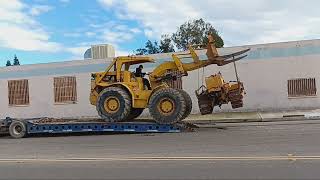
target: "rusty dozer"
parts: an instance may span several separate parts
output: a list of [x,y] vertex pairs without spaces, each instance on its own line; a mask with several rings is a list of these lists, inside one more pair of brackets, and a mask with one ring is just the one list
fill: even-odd
[[214,45],[214,41],[212,37],[213,36],[209,36],[209,42],[206,54],[210,63],[215,64],[219,66],[223,66],[228,64],[233,63],[236,77],[236,81],[230,81],[229,83],[225,82],[220,72],[218,74],[214,74],[210,76],[205,78],[205,85],[202,84],[195,92],[198,99],[198,103],[201,114],[203,115],[212,113],[215,106],[220,106],[221,108],[222,104],[227,104],[230,102],[233,109],[243,107],[243,98],[245,93],[243,83],[239,79],[236,65],[236,61],[244,58],[248,55],[242,55],[251,49],[246,49],[241,51],[226,55],[220,56],[219,55]]
[[[189,46],[189,52],[185,53],[176,53],[172,55],[174,62],[170,62],[164,63],[157,67],[153,72],[150,77],[151,83],[156,82],[167,80],[175,79],[176,73],[173,76],[172,72],[177,72],[182,76],[188,76],[188,72],[194,70],[198,69],[203,68],[209,65],[215,64],[218,66],[224,66],[233,63],[236,76],[236,81],[225,82],[221,73],[215,74],[205,78],[205,86],[203,83],[195,92],[198,99],[198,103],[201,114],[203,115],[212,113],[215,106],[219,106],[220,108],[223,104],[227,104],[230,102],[233,109],[243,107],[243,98],[245,93],[243,83],[239,79],[236,67],[236,62],[246,57],[246,53],[251,49],[246,49],[236,52],[229,54],[223,55],[219,55],[219,54],[215,46],[215,42],[212,36],[210,34],[208,37],[208,43],[206,48],[198,48],[201,47],[205,47],[202,45],[195,45]],[[200,59],[196,51],[197,50],[205,50],[206,52],[207,59]],[[188,63],[183,63],[182,59],[189,59],[192,58],[194,62]]]

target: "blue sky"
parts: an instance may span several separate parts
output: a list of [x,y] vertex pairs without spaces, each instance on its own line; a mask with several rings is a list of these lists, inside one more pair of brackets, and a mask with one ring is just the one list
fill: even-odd
[[[101,2],[89,0],[54,0],[50,1],[42,0],[26,0],[24,1],[15,1],[22,7],[13,10],[23,15],[25,19],[32,19],[37,24],[27,24],[30,28],[24,31],[33,31],[34,28],[39,30],[41,34],[45,34],[48,39],[42,40],[42,43],[36,44],[34,49],[28,49],[28,47],[23,47],[12,45],[0,48],[1,60],[2,64],[8,59],[12,59],[16,53],[22,64],[44,63],[46,62],[61,61],[75,59],[82,59],[84,51],[93,44],[99,44],[110,43],[116,47],[118,55],[125,55],[142,46],[147,38],[143,32],[138,22],[134,20],[127,20],[116,17],[115,12],[111,9],[105,8]],[[37,37],[32,38],[22,37],[28,39],[25,41],[35,41],[41,39]],[[12,24],[17,24],[23,28],[26,22],[20,23],[12,22]],[[45,48],[37,47],[49,43],[54,43]],[[12,41],[19,37],[12,36]],[[14,1],[9,1],[6,3],[11,3]]]
[[311,0],[307,3],[303,1],[275,0],[244,0],[240,2],[232,0],[200,0],[196,1],[190,0],[110,0],[0,0],[0,66],[4,65],[7,59],[12,59],[16,53],[22,64],[43,63],[79,59],[83,59],[83,52],[93,44],[111,44],[116,47],[116,55],[125,55],[132,54],[133,50],[142,47],[147,39],[156,40],[163,34],[174,32],[180,24],[190,19],[203,18],[212,24],[220,33],[225,41],[226,46],[287,41],[319,38],[320,32],[320,14],[318,9],[320,5],[319,1]]

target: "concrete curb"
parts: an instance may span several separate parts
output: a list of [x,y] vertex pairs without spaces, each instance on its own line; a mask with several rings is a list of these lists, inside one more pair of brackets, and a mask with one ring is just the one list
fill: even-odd
[[[294,121],[315,120],[319,120],[320,118],[320,113],[315,113],[311,112],[305,113],[293,113],[295,112],[290,113],[286,112],[287,113],[263,113],[257,112],[255,113],[250,113],[249,116],[244,115],[246,114],[240,113],[233,113],[233,118],[228,117],[226,118],[221,118],[217,117],[216,118],[214,114],[208,116],[208,115],[204,117],[200,115],[196,116],[192,116],[186,119],[185,121],[189,123],[205,125],[208,124],[210,125],[220,123],[235,123],[256,122],[267,122],[288,121]],[[223,113],[227,116],[228,113]]]
[[300,121],[309,120],[311,119],[301,118],[271,118],[267,119],[231,119],[225,119],[207,120],[186,120],[184,121],[193,124],[206,125],[210,125],[222,123],[238,123],[261,122],[273,122],[290,121]]

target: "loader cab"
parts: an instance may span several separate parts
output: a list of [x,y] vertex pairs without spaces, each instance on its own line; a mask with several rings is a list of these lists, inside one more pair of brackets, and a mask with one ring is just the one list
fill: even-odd
[[154,61],[152,58],[148,57],[136,57],[132,56],[130,57],[120,57],[116,58],[114,65],[114,70],[116,73],[116,78],[117,82],[131,82],[135,80],[139,81],[142,78],[136,77],[135,77],[134,73],[130,69],[130,67],[135,66],[133,67],[146,63],[153,63]]
[[132,89],[139,90],[146,90],[146,89],[143,83],[143,79],[140,77],[135,77],[133,70],[132,72],[132,67],[136,68],[135,67],[145,63],[153,63],[154,61],[152,58],[148,57],[128,56],[124,56],[126,57],[118,57],[113,60],[113,61],[104,72],[93,73],[92,76],[91,85],[92,83],[92,89],[94,89],[96,85],[105,86],[107,86],[111,84],[118,83],[124,84],[128,86]]
[[133,73],[134,72],[130,71],[130,67],[144,63],[153,63],[154,61],[152,58],[148,57],[128,56],[124,56],[122,57],[118,57],[113,60],[113,61],[104,72],[100,72],[94,73],[92,75],[92,80],[96,81],[96,83],[105,82],[109,83],[124,82],[130,82],[130,79],[135,78]]

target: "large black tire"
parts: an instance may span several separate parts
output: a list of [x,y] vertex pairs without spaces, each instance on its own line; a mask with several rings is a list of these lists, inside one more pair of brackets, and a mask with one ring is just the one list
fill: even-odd
[[[173,124],[178,122],[181,121],[186,111],[186,104],[185,99],[180,91],[176,89],[169,88],[165,88],[159,90],[152,95],[149,101],[149,111],[151,115],[156,122],[160,124]],[[167,107],[171,107],[172,108],[167,108]],[[169,106],[165,106],[168,105],[169,103]]]
[[186,104],[186,109],[185,113],[182,118],[182,120],[189,116],[192,110],[192,100],[189,94],[185,91],[181,89],[178,89],[183,96],[185,100]]
[[213,110],[213,106],[212,105],[204,104],[199,104],[199,108],[201,115],[203,115],[212,114]]
[[[101,91],[98,98],[96,108],[101,118],[105,119],[108,122],[118,122],[127,120],[130,114],[132,108],[132,104],[131,97],[125,90],[119,87],[108,87]],[[116,102],[116,105],[112,106],[108,106],[106,109],[106,106],[110,104],[111,101]]]
[[127,120],[129,121],[134,119],[140,116],[142,113],[144,109],[145,108],[132,108],[130,114],[131,115],[129,115]]
[[214,106],[213,107],[214,101],[213,103],[214,99],[210,98],[208,95],[204,94],[203,95],[199,95],[197,96],[198,100],[198,104],[201,115],[212,114]]
[[14,121],[10,124],[9,129],[9,135],[10,133],[11,137],[16,138],[23,138],[27,136],[27,128],[25,123],[21,121]]

